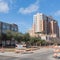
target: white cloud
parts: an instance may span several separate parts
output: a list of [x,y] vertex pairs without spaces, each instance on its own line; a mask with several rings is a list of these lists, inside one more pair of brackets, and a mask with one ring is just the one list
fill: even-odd
[[23,7],[19,9],[19,13],[26,14],[27,14],[38,11],[39,7],[38,5],[39,1],[40,0],[37,0],[34,4],[30,4],[29,6],[25,8]]
[[11,8],[13,3],[17,1],[15,0],[0,0],[0,13],[8,13]]
[[55,12],[54,15],[56,16],[60,16],[60,10],[59,10]]
[[0,1],[0,12],[5,13],[6,13],[10,10],[9,9],[8,3],[2,1],[1,3]]

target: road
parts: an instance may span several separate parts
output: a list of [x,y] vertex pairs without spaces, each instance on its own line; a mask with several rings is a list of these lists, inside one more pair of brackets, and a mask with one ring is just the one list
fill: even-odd
[[26,54],[24,56],[16,57],[10,57],[4,56],[0,56],[0,60],[60,60],[60,59],[56,58],[53,58],[53,53],[51,48],[49,49],[44,49],[44,48],[40,51],[39,49],[36,53]]

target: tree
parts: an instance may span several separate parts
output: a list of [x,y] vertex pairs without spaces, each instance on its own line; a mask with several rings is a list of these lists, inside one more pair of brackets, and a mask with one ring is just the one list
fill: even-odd
[[16,32],[14,37],[16,41],[17,40],[19,42],[21,42],[23,39],[23,34],[21,33]]
[[41,40],[41,45],[46,45],[48,43],[44,40]]
[[30,47],[30,37],[29,33],[25,33],[23,36],[23,42],[27,43],[26,44],[26,47]]
[[6,32],[7,40],[11,40],[12,36],[12,31],[8,30]]
[[1,38],[2,40],[6,40],[7,39],[7,35],[3,33],[2,32]]
[[37,45],[35,46],[40,45],[40,43],[41,39],[37,37],[31,37],[30,40],[31,45]]
[[25,33],[23,36],[23,40],[24,42],[28,42],[30,40],[30,36],[29,33]]

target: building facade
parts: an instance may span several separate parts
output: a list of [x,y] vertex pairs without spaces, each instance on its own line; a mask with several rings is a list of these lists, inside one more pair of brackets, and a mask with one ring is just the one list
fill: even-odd
[[[43,38],[47,37],[47,35],[50,37],[59,37],[59,29],[58,22],[50,16],[47,16],[41,13],[38,13],[34,15],[33,18],[33,26],[31,30],[29,32],[30,36],[35,36],[39,35],[41,37],[46,36]],[[32,32],[33,30],[33,34]]]
[[59,37],[59,31],[58,22],[55,20],[51,20],[50,23],[50,32],[51,36],[52,36],[55,37],[53,36]]
[[3,33],[5,34],[7,30],[14,31],[14,32],[18,32],[18,26],[15,24],[11,24],[3,22],[0,22],[0,34]]
[[0,42],[0,46],[3,46],[1,45],[6,46],[11,46],[16,44],[14,42],[16,41],[12,39],[13,40],[7,40],[5,39],[5,35],[7,32],[8,31],[18,32],[18,26],[15,24],[11,24],[3,22],[0,22],[0,36],[4,37],[2,38],[1,38]]

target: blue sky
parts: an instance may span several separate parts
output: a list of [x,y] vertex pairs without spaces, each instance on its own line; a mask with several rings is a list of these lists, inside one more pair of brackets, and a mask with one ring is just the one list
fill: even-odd
[[19,32],[23,32],[23,33],[28,31],[32,26],[33,19],[33,15],[37,13],[38,12],[45,13],[43,14],[50,16],[48,15],[53,16],[53,18],[57,20],[60,27],[60,0],[0,0],[0,21],[7,22],[8,23],[12,23],[10,24],[14,23],[17,24],[19,28]]

